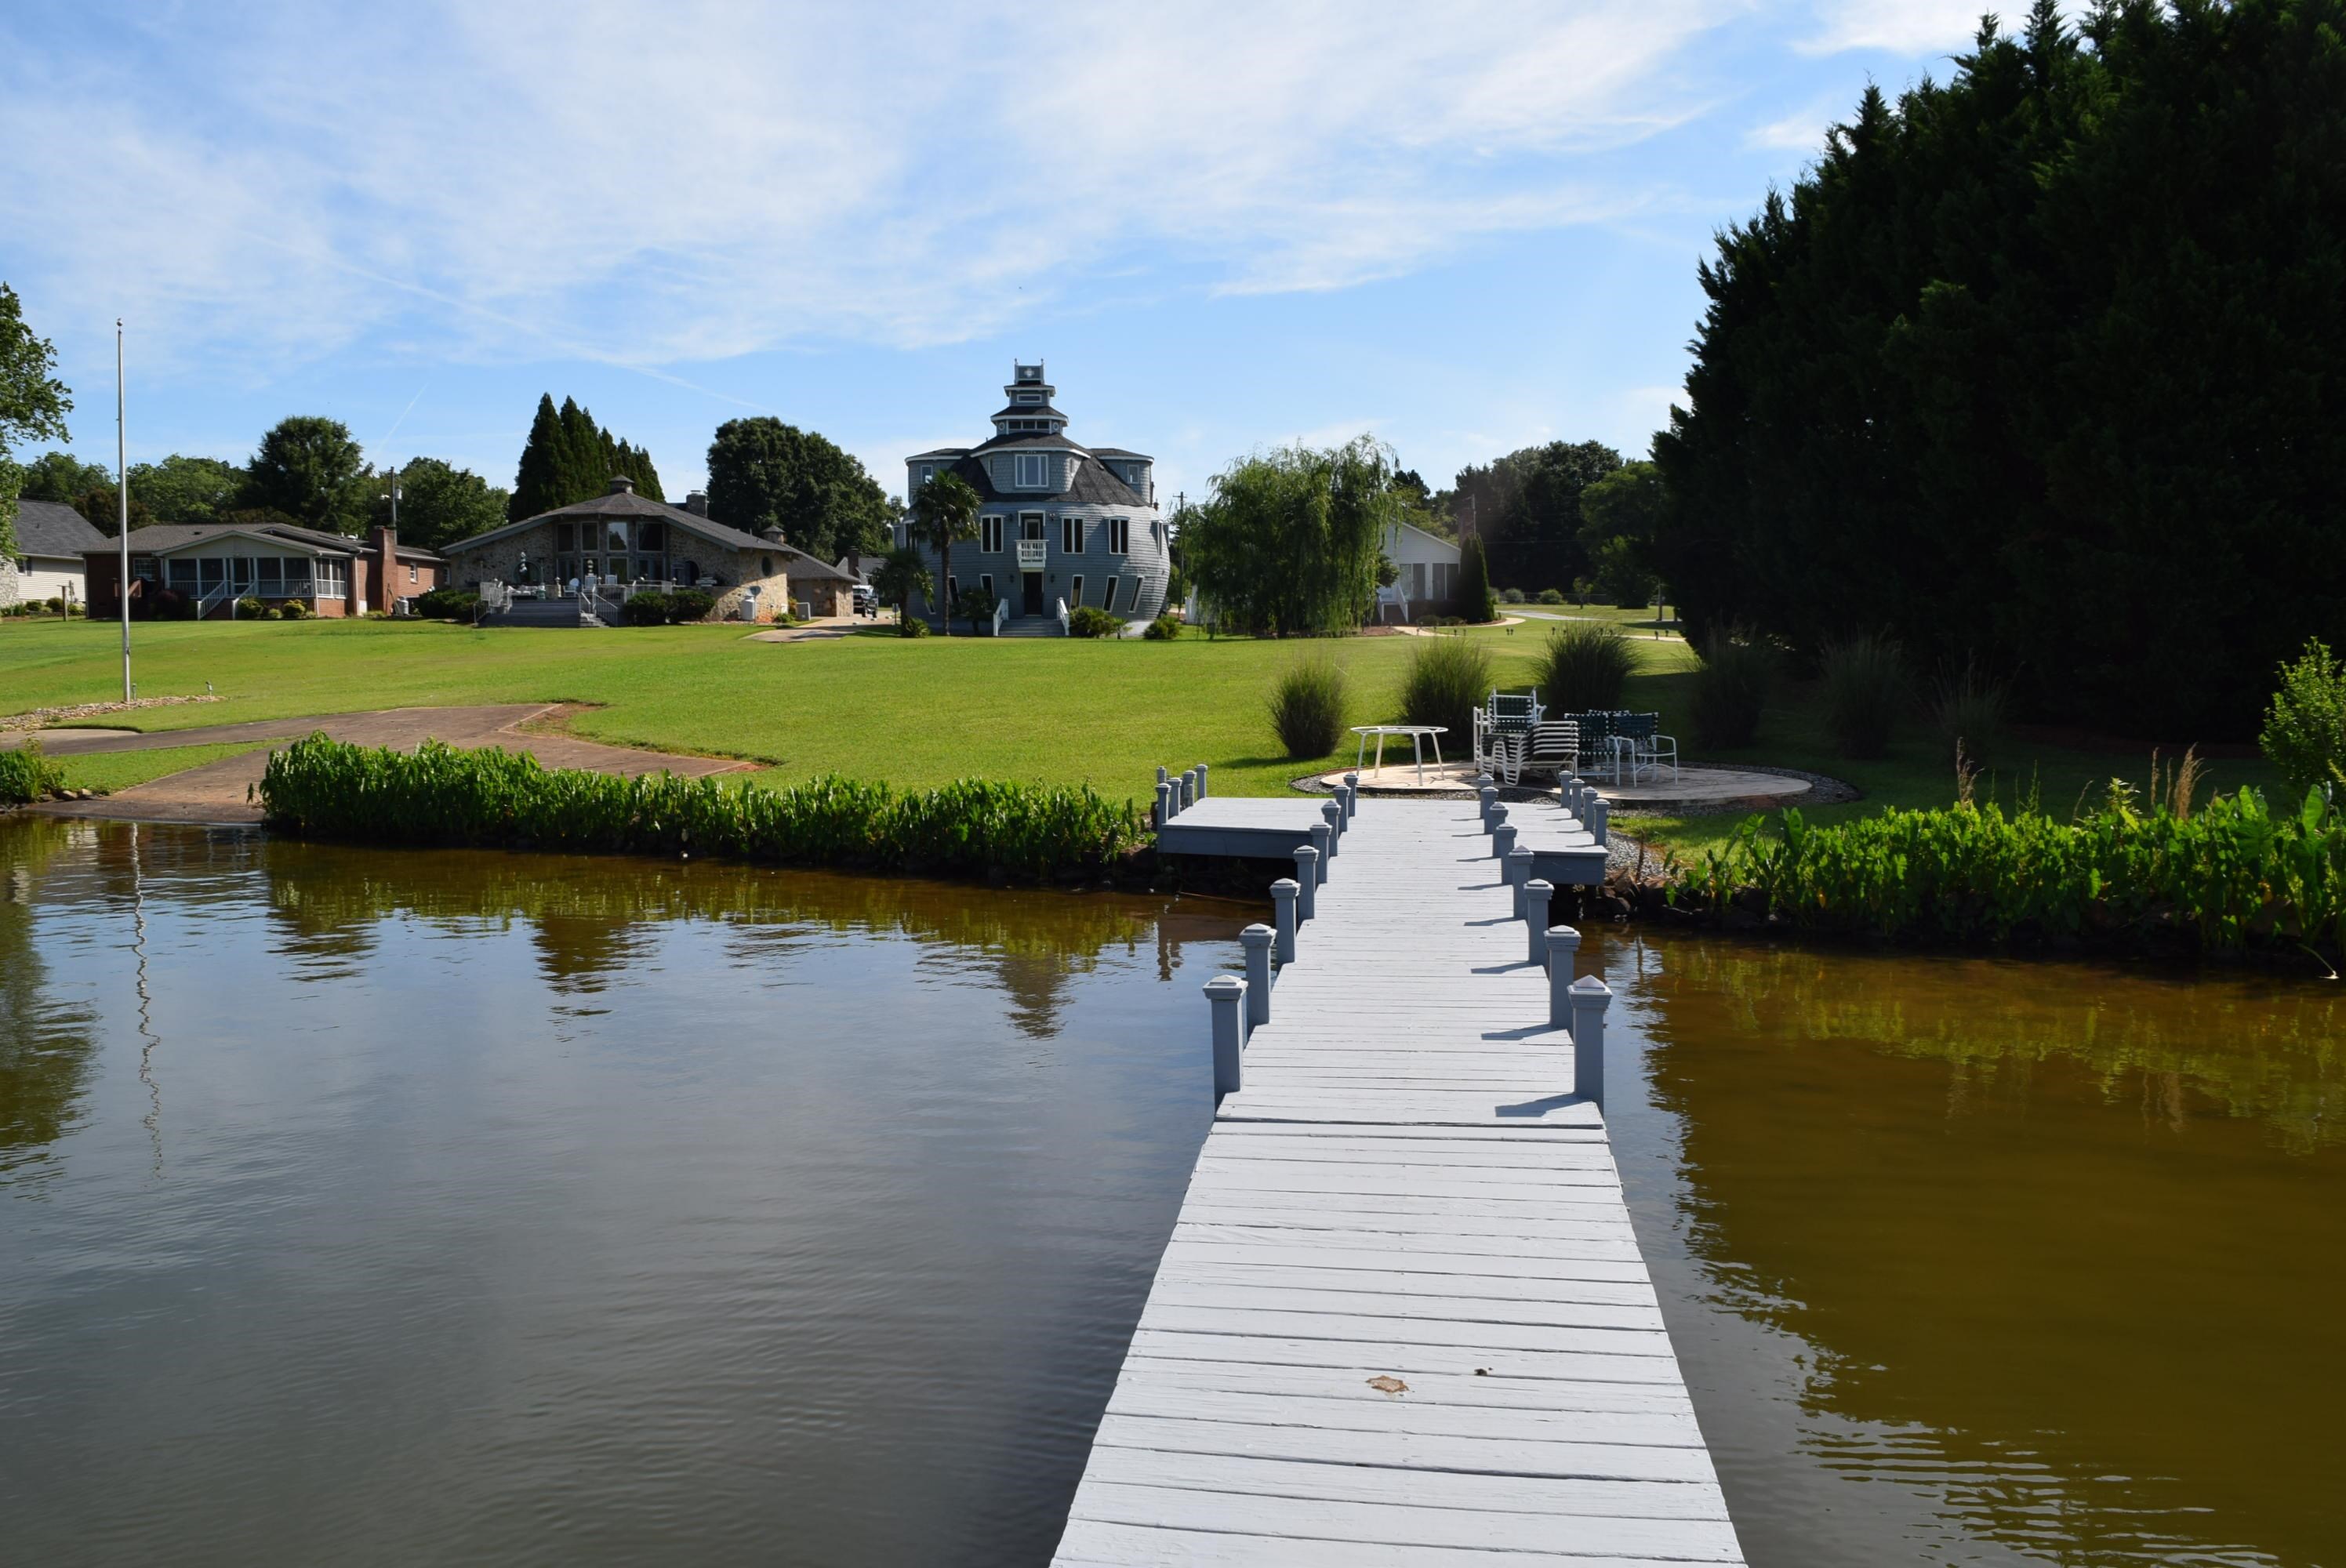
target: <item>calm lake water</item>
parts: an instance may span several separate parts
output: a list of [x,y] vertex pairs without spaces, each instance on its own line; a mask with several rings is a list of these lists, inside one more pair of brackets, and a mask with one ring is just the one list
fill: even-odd
[[[1232,907],[626,860],[362,851],[210,831],[0,820],[0,1562],[1038,1563],[1046,1560],[1209,1114],[1202,980],[1238,955]],[[2346,1005],[2314,983],[1611,937],[1589,944],[1618,993],[1615,1033],[1640,1061],[1612,1114],[1638,1229],[1749,1556],[1755,1563],[2346,1563],[2337,1421],[2346,1404]]]

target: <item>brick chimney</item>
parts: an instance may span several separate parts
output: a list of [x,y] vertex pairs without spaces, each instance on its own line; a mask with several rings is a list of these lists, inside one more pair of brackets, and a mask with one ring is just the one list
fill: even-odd
[[616,474],[611,476],[608,493],[614,494],[633,494],[635,490],[635,482],[627,476]]
[[709,515],[709,502],[707,493],[702,490],[695,490],[688,493],[685,500],[684,508],[687,512],[704,518]]
[[397,575],[397,536],[393,529],[386,525],[378,525],[372,532],[375,583],[369,607],[389,613],[403,586]]

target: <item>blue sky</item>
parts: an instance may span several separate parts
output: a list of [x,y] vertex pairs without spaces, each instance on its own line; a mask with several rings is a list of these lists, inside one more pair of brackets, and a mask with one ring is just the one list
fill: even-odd
[[132,462],[178,451],[242,459],[278,417],[321,412],[346,421],[375,461],[440,455],[508,485],[537,394],[576,395],[620,436],[649,446],[671,496],[698,482],[718,423],[768,412],[831,435],[898,492],[906,453],[983,438],[1013,358],[1046,358],[1076,439],[1155,453],[1163,489],[1198,491],[1230,458],[1268,443],[1374,433],[1437,484],[1464,464],[1545,439],[1600,439],[1638,456],[1681,385],[1710,235],[1794,177],[1871,79],[1892,91],[1949,66],[1976,28],[1977,0],[1826,0],[1781,5],[1639,0],[1544,5],[921,7],[566,4],[222,5],[13,2],[1,13],[0,265],[76,392],[75,450],[112,463],[113,319],[128,321]]

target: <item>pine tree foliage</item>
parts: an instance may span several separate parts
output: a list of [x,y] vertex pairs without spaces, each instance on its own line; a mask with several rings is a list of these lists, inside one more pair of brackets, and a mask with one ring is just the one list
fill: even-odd
[[2076,33],[2041,0],[2016,37],[1986,25],[1948,84],[1923,82],[1892,103],[1870,88],[1809,175],[1725,233],[1699,277],[1708,299],[1682,409],[1655,446],[1671,496],[1658,562],[1697,628],[1742,621],[1811,652],[1837,637],[1888,627],[1926,666],[1980,649],[2038,713],[2162,737],[2221,738],[2254,729],[2270,671],[2308,636],[2346,626],[2346,0],[2137,0],[2098,5]]
[[507,503],[508,516],[515,522],[607,494],[614,476],[632,479],[637,494],[659,502],[667,499],[648,450],[617,439],[572,398],[566,398],[558,409],[549,394],[542,396],[516,470],[515,487]]

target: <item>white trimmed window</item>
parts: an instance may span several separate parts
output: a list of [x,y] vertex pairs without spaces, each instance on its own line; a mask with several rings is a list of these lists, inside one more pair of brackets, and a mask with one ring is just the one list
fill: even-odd
[[980,548],[983,553],[1000,554],[1004,547],[1003,535],[1004,520],[1000,514],[985,514],[980,518]]
[[1040,404],[1043,400],[1039,392],[1022,392],[1016,394],[1016,402],[1022,404]]
[[948,609],[958,598],[957,578],[948,575],[946,581],[946,606]]
[[935,467],[934,463],[917,464],[915,475],[915,486],[924,484],[934,476]]
[[1015,455],[1015,484],[1020,488],[1044,488],[1048,483],[1047,457],[1044,454],[1022,453]]
[[1080,606],[1083,602],[1082,596],[1085,578],[1080,575],[1072,576],[1068,602],[1071,606]]
[[980,581],[981,586],[986,597],[991,598],[994,596],[994,577],[991,573],[981,574]]
[[1108,537],[1108,550],[1111,555],[1124,555],[1128,554],[1129,532],[1129,520],[1123,518],[1107,519]]
[[1082,518],[1073,515],[1062,515],[1062,553],[1069,555],[1080,554],[1083,548],[1083,532]]
[[1119,580],[1116,577],[1110,577],[1107,581],[1102,602],[1102,608],[1112,610]]

